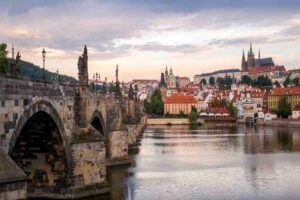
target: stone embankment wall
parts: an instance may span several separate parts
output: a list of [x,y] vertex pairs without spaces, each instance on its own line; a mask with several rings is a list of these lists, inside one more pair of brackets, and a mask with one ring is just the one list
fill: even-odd
[[[150,125],[165,125],[169,124],[176,125],[187,125],[191,123],[189,122],[188,118],[148,118],[147,120],[147,124]],[[201,121],[198,121],[203,123],[202,119]]]

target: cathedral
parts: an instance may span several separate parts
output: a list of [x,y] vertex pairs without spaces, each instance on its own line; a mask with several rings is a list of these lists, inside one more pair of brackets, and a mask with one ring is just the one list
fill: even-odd
[[243,52],[241,66],[241,71],[247,71],[252,68],[255,67],[264,67],[268,66],[270,67],[274,67],[275,65],[272,58],[271,57],[265,58],[261,58],[260,51],[259,49],[258,57],[256,60],[255,55],[252,48],[252,44],[250,44],[250,48],[248,52],[247,61],[245,58],[244,50]]
[[167,66],[164,74],[162,77],[164,77],[164,82],[168,88],[176,88],[176,77],[173,73],[172,67],[171,67],[169,72]]

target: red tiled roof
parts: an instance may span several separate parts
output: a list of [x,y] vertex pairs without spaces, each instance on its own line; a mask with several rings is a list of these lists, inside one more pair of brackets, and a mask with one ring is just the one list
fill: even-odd
[[292,95],[300,95],[300,86],[296,86],[298,87],[289,87],[283,88],[277,87],[273,89],[270,93],[270,95],[277,96]]
[[166,98],[164,102],[164,104],[197,104],[198,102],[193,96],[189,95],[173,95],[171,96]]
[[298,72],[300,72],[300,69],[295,69],[291,70],[288,70],[289,73]]
[[193,93],[198,89],[196,88],[177,88],[177,91],[180,92],[189,92]]
[[274,71],[276,70],[281,71],[286,71],[285,67],[282,65],[280,66],[275,66]]
[[180,77],[179,80],[191,80],[187,77]]

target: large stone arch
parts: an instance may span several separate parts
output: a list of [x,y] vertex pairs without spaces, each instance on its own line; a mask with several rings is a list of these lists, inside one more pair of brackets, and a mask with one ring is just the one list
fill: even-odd
[[[101,124],[102,132],[104,136],[108,133],[105,132],[107,131],[106,128],[106,124],[104,118],[102,114],[99,110],[95,110],[92,115],[92,116],[90,120],[90,124],[92,125],[94,120],[97,119],[95,120],[99,120],[100,124]],[[96,126],[95,128],[97,128]]]
[[[35,136],[39,136],[44,138],[40,144],[35,142],[41,149],[47,148],[41,152],[38,150],[28,150],[29,154],[35,155],[35,158],[30,158],[30,163],[35,163],[38,161],[39,164],[45,163],[45,165],[50,166],[49,168],[56,170],[57,168],[61,168],[64,175],[59,177],[61,179],[54,179],[58,175],[51,175],[54,172],[46,171],[42,171],[35,167],[27,168],[27,171],[30,172],[32,180],[38,180],[40,176],[47,177],[47,184],[49,179],[50,181],[50,185],[56,191],[57,188],[61,188],[61,184],[68,185],[70,174],[69,168],[70,162],[67,138],[66,138],[64,125],[57,111],[53,105],[49,102],[44,100],[40,100],[30,105],[28,109],[24,110],[17,123],[12,137],[9,144],[9,149],[8,154],[16,161],[21,161],[23,167],[24,161],[28,160],[28,157],[21,157],[25,154],[19,154],[20,150],[20,141],[24,143],[26,140],[26,146],[30,148],[31,140],[25,139],[24,138]],[[34,127],[35,129],[41,125],[44,127],[47,127],[50,122],[54,128],[55,126],[55,132],[54,136],[52,132],[45,131],[49,129],[40,129],[32,135],[31,131],[27,135],[28,127]],[[41,186],[41,182],[37,182],[33,181],[34,186]],[[56,180],[63,180],[64,182],[57,183]],[[55,156],[53,159],[52,155],[57,155],[58,157],[58,161]],[[46,140],[45,136],[50,138],[50,140]],[[58,142],[51,142],[53,139]],[[50,147],[53,151],[50,150],[46,147]],[[43,116],[42,119],[38,117]],[[43,170],[45,168],[39,167]],[[48,178],[50,174],[51,179]],[[43,145],[47,144],[49,145],[45,146]],[[37,148],[34,145],[33,148]],[[35,164],[29,164],[33,166]],[[44,157],[37,156],[39,155]],[[59,166],[55,165],[58,164]],[[56,188],[54,187],[59,186]]]
[[62,121],[57,111],[53,105],[49,102],[44,100],[40,100],[32,104],[28,109],[24,110],[23,114],[20,117],[17,123],[9,144],[9,149],[8,153],[10,154],[18,138],[20,133],[27,122],[32,116],[38,112],[44,112],[51,116],[52,120],[53,119],[57,126],[63,141],[64,146],[67,146],[67,139],[65,133],[65,129]]

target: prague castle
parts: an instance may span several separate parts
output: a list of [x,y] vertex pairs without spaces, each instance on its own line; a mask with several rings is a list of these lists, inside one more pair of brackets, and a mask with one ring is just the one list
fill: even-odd
[[270,67],[274,67],[275,65],[272,58],[271,57],[265,58],[261,58],[260,51],[259,49],[258,57],[256,60],[255,55],[252,48],[252,44],[250,44],[250,48],[248,52],[247,61],[245,58],[244,50],[243,52],[241,66],[241,71],[247,71],[252,68],[255,67],[266,67],[266,66]]

